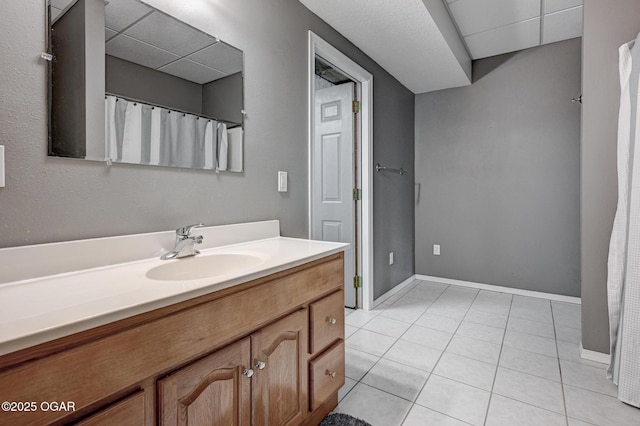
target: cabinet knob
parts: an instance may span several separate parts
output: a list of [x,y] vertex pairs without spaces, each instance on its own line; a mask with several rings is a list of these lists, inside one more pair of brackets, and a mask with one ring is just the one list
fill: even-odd
[[327,321],[330,325],[335,325],[337,322],[336,318],[330,317],[329,318],[328,316]]
[[243,371],[243,375],[248,378],[251,378],[253,376],[254,372],[252,369],[246,369]]
[[336,377],[336,373],[337,372],[333,371],[326,370],[325,374],[329,376],[330,378],[334,378]]
[[257,360],[255,367],[260,370],[263,370],[266,366],[265,362]]

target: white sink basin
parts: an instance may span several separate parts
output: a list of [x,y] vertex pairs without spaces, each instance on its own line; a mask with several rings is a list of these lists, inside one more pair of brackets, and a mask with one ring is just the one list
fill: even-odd
[[243,254],[232,253],[228,254],[218,254],[202,255],[169,261],[169,263],[152,268],[146,273],[146,277],[154,280],[167,281],[176,281],[200,279],[208,278],[233,273],[240,273],[249,268],[252,268],[264,263],[265,259],[261,256],[250,254]]

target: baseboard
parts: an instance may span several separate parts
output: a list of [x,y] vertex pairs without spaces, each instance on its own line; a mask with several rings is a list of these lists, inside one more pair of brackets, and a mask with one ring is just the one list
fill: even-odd
[[417,274],[413,277],[420,280],[429,281],[480,289],[500,292],[517,295],[540,298],[550,300],[576,304],[581,304],[581,300],[579,297],[575,297],[535,291],[519,289],[495,285],[479,283],[467,281],[446,278],[424,275]]
[[584,349],[581,342],[579,348],[581,358],[594,362],[608,365],[610,362],[610,355],[605,353],[598,352]]
[[392,296],[397,293],[405,287],[416,279],[416,275],[413,275],[402,282],[373,301],[373,308],[377,307]]

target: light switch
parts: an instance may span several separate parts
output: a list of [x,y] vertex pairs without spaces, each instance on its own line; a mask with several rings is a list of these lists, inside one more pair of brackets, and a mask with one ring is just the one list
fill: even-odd
[[288,188],[287,187],[287,182],[288,176],[287,178],[288,173],[285,171],[278,171],[278,192],[287,192]]
[[5,165],[4,150],[4,146],[0,145],[0,188],[5,187]]

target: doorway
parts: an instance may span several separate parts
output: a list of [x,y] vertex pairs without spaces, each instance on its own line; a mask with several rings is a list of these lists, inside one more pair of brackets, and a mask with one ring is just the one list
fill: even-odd
[[346,242],[351,245],[345,252],[345,307],[371,309],[373,304],[372,231],[371,169],[372,139],[371,117],[372,113],[372,75],[310,31],[309,37],[309,238],[320,240]]

